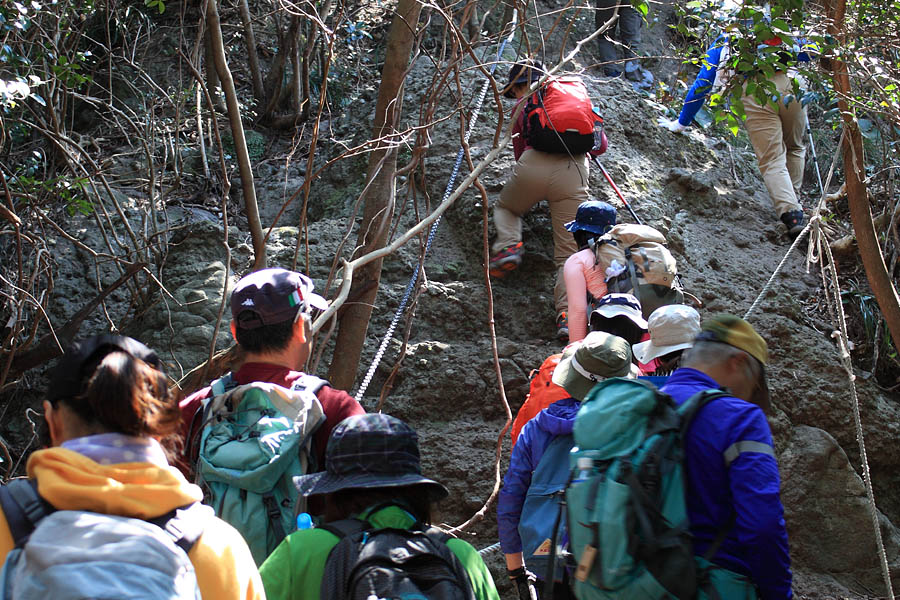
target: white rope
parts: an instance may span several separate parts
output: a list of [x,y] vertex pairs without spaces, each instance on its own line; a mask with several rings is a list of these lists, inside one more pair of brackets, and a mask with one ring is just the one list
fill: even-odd
[[[880,528],[868,461],[862,425],[858,394],[852,360],[849,350],[849,338],[847,331],[846,319],[841,300],[841,289],[836,266],[829,242],[822,228],[821,212],[825,205],[825,191],[830,185],[846,132],[845,129],[837,145],[824,187],[820,182],[821,196],[807,225],[791,246],[745,315],[745,320],[752,314],[767,293],[777,275],[783,267],[788,257],[798,245],[801,239],[812,229],[806,260],[808,273],[811,264],[820,263],[821,272],[827,307],[833,321],[837,321],[837,328],[831,336],[838,340],[840,361],[847,374],[851,392],[853,414],[859,448],[863,480],[869,507],[881,569],[889,599],[894,599],[889,567]],[[827,264],[822,263],[827,256]]]

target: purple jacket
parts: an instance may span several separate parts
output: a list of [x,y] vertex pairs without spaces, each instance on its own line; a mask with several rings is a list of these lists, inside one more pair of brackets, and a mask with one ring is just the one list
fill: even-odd
[[547,447],[558,435],[571,434],[580,403],[571,397],[553,403],[524,426],[514,447],[498,500],[497,510],[498,530],[502,551],[506,554],[514,554],[522,551],[522,545],[518,530],[519,521],[526,494],[531,483],[532,474]]
[[[698,412],[689,428],[685,441],[688,513],[695,553],[702,556],[721,528],[735,520],[712,562],[732,571],[749,576],[758,587],[762,600],[784,600],[792,597],[790,561],[787,535],[780,496],[780,479],[769,426],[763,411],[755,405],[734,397],[714,399]],[[662,388],[679,405],[697,392],[721,386],[703,372],[688,368],[680,368],[673,373]]]

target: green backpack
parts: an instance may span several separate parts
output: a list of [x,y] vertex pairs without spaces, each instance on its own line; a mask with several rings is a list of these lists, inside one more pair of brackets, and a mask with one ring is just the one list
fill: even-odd
[[[699,592],[714,599],[721,594],[707,589],[709,562],[694,556],[686,507],[682,440],[696,412],[709,401],[731,394],[718,390],[707,390],[694,396],[677,408],[669,396],[660,392],[648,381],[614,378],[599,383],[590,391],[576,417],[573,433],[576,446],[570,456],[572,475],[566,494],[570,547],[577,565],[575,575],[575,594],[581,600],[622,598],[641,599],[694,599]],[[707,559],[715,553],[727,533],[726,528],[713,545]],[[744,598],[740,596],[721,596],[725,598]]]
[[212,384],[213,397],[205,404],[197,465],[195,469],[198,484],[204,488],[207,503],[213,507],[217,515],[237,529],[245,539],[257,564],[261,564],[287,534],[296,529],[296,515],[301,512],[293,477],[315,471],[314,456],[311,450],[312,434],[326,418],[315,393],[328,382],[309,375],[301,376],[289,389],[272,383],[260,382],[237,386],[229,374]]

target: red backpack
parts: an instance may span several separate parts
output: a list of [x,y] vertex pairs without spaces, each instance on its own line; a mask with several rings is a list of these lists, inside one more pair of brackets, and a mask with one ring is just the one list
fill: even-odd
[[539,369],[532,371],[529,393],[517,414],[511,430],[512,443],[513,447],[524,425],[552,403],[572,396],[565,389],[552,382],[552,375],[563,354],[553,354],[543,361]]
[[586,88],[579,77],[562,77],[552,79],[530,97],[525,107],[525,137],[528,144],[534,149],[548,153],[569,154],[583,154],[589,152],[595,145],[594,133],[595,125],[602,124],[602,119],[594,110]]

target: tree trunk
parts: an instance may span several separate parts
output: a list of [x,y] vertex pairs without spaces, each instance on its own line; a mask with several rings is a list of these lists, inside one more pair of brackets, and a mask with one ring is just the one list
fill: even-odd
[[227,63],[217,7],[217,0],[207,0],[207,22],[215,67],[223,88],[241,179],[243,196],[254,253],[253,271],[265,268],[267,260],[266,255],[265,240],[260,221],[251,165],[239,109],[239,105],[233,79]]
[[[843,119],[845,130],[843,149],[843,159],[849,208],[859,251],[868,281],[887,324],[888,329],[896,347],[900,344],[900,300],[892,282],[882,254],[871,212],[865,181],[865,163],[862,137],[853,112],[847,100],[852,93],[847,64],[836,58],[833,62],[833,83],[838,96],[838,105]],[[829,32],[843,47],[845,39],[843,28],[846,4],[844,0],[832,0],[827,4],[831,18]]]
[[[403,84],[415,38],[415,32],[422,6],[418,0],[399,0],[389,34],[381,83],[377,100],[372,138],[377,139],[394,132],[401,113]],[[347,305],[340,319],[333,361],[327,378],[336,388],[349,390],[353,384],[380,280],[382,258],[365,265],[355,272],[350,294],[356,301]],[[381,248],[386,244],[393,213],[395,187],[396,149],[390,148],[373,151],[369,155],[367,174],[367,186],[364,192],[365,207],[357,241],[356,257]]]
[[260,69],[255,37],[248,0],[240,0],[240,11],[248,54],[248,61],[255,98],[257,102],[257,106],[261,108],[265,105],[266,100],[262,77]]

